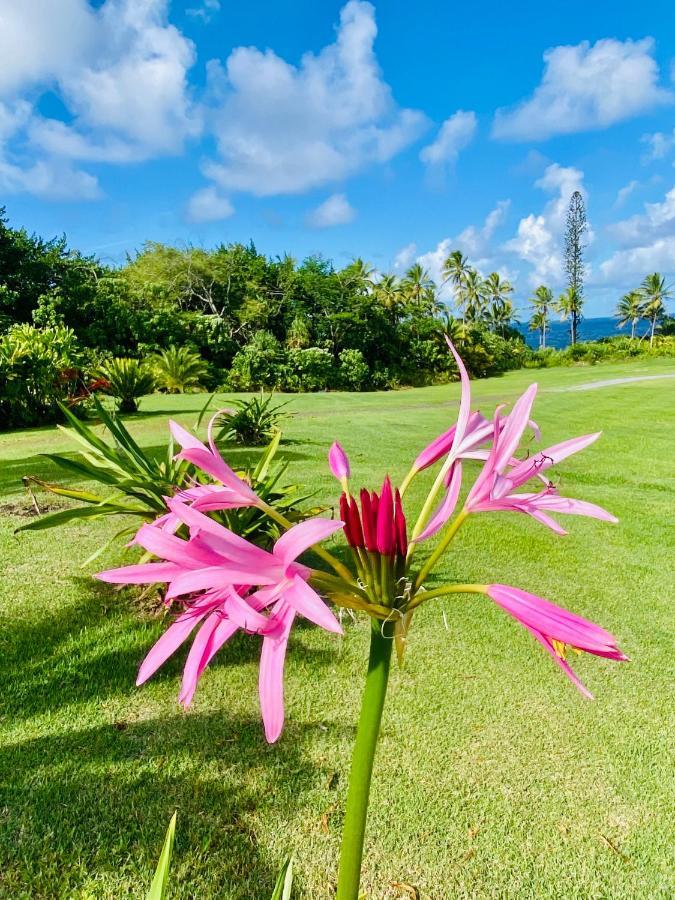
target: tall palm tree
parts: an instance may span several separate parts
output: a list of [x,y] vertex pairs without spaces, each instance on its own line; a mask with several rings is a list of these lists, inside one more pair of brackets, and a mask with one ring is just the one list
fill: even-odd
[[492,272],[483,282],[484,294],[489,306],[486,317],[490,325],[495,331],[501,330],[502,335],[514,317],[513,305],[509,298],[514,289],[510,283],[496,272]]
[[486,304],[485,284],[480,274],[477,270],[469,268],[462,282],[459,286],[457,292],[457,303],[465,318],[471,321],[479,321],[484,315]]
[[453,284],[456,302],[459,307],[459,301],[458,297],[460,289],[464,282],[471,268],[466,257],[458,250],[454,250],[446,259],[443,266],[442,274],[445,282],[449,281]]
[[573,287],[569,287],[564,293],[560,295],[555,305],[556,309],[561,315],[562,320],[569,320],[570,324],[570,333],[572,345],[576,344],[578,335],[578,325],[581,314],[582,301],[577,291]]
[[435,283],[431,278],[427,270],[418,261],[408,269],[403,278],[401,284],[401,289],[409,300],[419,307],[426,305],[435,305],[435,291],[436,287]]
[[401,288],[398,278],[392,274],[385,274],[375,283],[373,291],[375,298],[388,313],[392,323],[395,323],[402,299]]
[[627,293],[619,300],[615,315],[619,319],[618,328],[624,328],[630,321],[631,327],[631,340],[635,337],[636,327],[639,321],[643,318],[645,302],[644,297],[640,290],[632,290]]
[[650,347],[653,346],[654,335],[657,322],[665,315],[666,310],[665,305],[667,300],[673,296],[673,292],[670,287],[665,285],[665,278],[658,272],[646,276],[642,283],[640,290],[644,300],[644,308],[643,315],[650,323]]
[[528,325],[528,330],[533,331],[539,331],[540,339],[540,349],[545,349],[545,337],[548,321],[546,314],[541,310],[535,310],[530,319]]
[[530,324],[536,319],[538,323],[529,329],[540,331],[540,349],[546,349],[546,334],[548,329],[549,319],[549,314],[554,305],[553,291],[545,285],[540,285],[535,291],[529,301],[534,309],[534,312]]
[[344,283],[348,285],[357,292],[363,294],[368,294],[373,287],[374,283],[375,269],[361,258],[357,257],[341,271],[340,276]]

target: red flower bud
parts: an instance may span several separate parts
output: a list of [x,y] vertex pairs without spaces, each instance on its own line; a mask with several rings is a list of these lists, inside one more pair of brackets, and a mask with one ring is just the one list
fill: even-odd
[[394,516],[392,486],[388,475],[384,481],[379,502],[377,516],[377,549],[381,554],[390,556],[394,554],[395,548]]
[[[370,551],[377,551],[376,520],[376,509],[374,513],[371,497],[366,489],[361,489],[360,493],[363,531],[366,549]],[[376,498],[376,495],[372,495]]]
[[405,556],[407,552],[407,532],[405,516],[403,510],[400,494],[398,488],[395,490],[395,508],[394,517],[396,536],[397,553],[401,556]]
[[364,547],[364,542],[363,534],[358,507],[354,498],[352,497],[349,502],[349,524],[350,530],[355,547]]
[[345,493],[342,493],[339,499],[340,513],[340,517],[344,524],[344,533],[347,541],[350,546],[355,546],[350,521],[349,501]]

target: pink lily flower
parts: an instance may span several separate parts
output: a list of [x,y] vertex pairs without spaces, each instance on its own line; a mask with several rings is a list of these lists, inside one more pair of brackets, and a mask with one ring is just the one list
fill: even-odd
[[[343,527],[343,522],[316,518],[307,520],[291,528],[276,541],[272,552],[262,550],[195,509],[174,499],[167,499],[167,506],[190,530],[190,538],[185,540],[149,525],[141,526],[136,542],[162,561],[129,566],[100,573],[95,577],[107,582],[123,584],[148,584],[162,582],[168,585],[166,600],[179,598],[185,608],[149,653],[139,669],[137,684],[143,683],[184,643],[198,624],[203,623],[194,640],[185,665],[180,700],[186,707],[191,702],[199,677],[220,647],[239,629],[264,636],[259,684],[261,710],[267,739],[271,743],[279,737],[283,724],[283,669],[288,638],[295,615],[299,614],[328,631],[341,633],[341,627],[329,608],[307,582],[309,570],[296,559],[311,546]],[[263,614],[271,606],[271,615]]]
[[537,493],[513,493],[520,487],[534,477],[542,477],[542,473],[555,464],[589,446],[600,436],[599,432],[567,440],[538,452],[532,458],[520,461],[514,457],[527,423],[538,386],[533,383],[516,402],[510,414],[500,423],[495,416],[493,444],[483,468],[470,492],[464,508],[470,512],[509,510],[522,512],[529,515],[559,534],[566,534],[565,530],[550,516],[550,512],[588,516],[614,523],[618,521],[616,517],[597,505],[576,499],[561,497],[552,483]]
[[208,432],[208,447],[173,420],[168,423],[174,439],[184,448],[174,458],[189,461],[221,483],[220,485],[195,486],[199,488],[206,486],[207,490],[199,492],[204,501],[202,508],[209,509],[224,509],[258,505],[260,501],[251,487],[234,472],[221,456],[216,445],[213,435],[214,420],[218,414],[209,421]]
[[618,648],[615,637],[599,626],[556,605],[545,599],[516,588],[501,584],[486,585],[485,591],[502,609],[522,624],[549,653],[569,678],[586,697],[593,699],[592,695],[575,674],[566,660],[566,647],[576,650],[619,661],[628,661],[627,657]]

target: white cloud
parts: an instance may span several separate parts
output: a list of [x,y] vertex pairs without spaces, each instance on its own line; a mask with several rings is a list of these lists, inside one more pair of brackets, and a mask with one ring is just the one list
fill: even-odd
[[30,113],[0,147],[5,182],[13,190],[58,197],[71,190],[82,196],[95,196],[98,190],[94,177],[72,168],[70,160],[120,163],[180,152],[185,139],[200,132],[200,113],[191,100],[186,75],[195,60],[194,46],[168,20],[168,0],[107,0],[96,9],[86,0],[61,0],[57,5],[40,0],[22,0],[21,4],[0,0],[0,97],[6,110],[21,109],[27,95],[36,98],[49,90],[58,96],[68,111],[70,123]]
[[206,24],[211,21],[216,14],[220,11],[221,7],[220,0],[202,0],[201,5],[189,8],[185,11],[187,15],[200,20]]
[[428,165],[441,166],[446,163],[453,166],[460,152],[470,143],[474,136],[477,128],[477,119],[475,113],[471,111],[467,112],[460,110],[444,121],[434,141],[422,149],[420,153],[420,160]]
[[675,148],[675,128],[670,135],[662,132],[649,133],[641,136],[641,142],[647,145],[647,150],[643,157],[643,162],[651,162],[655,160],[665,159]]
[[234,208],[228,198],[220,194],[214,186],[208,186],[194,193],[188,202],[187,217],[190,221],[198,223],[223,220],[234,214]]
[[675,235],[675,186],[666,193],[663,201],[659,203],[644,203],[644,212],[608,226],[607,232],[624,247],[633,247],[663,236]]
[[330,182],[337,182],[373,163],[384,163],[417,138],[427,123],[423,113],[398,108],[381,74],[373,48],[377,31],[372,4],[351,0],[342,8],[335,42],[323,48],[318,54],[306,53],[295,67],[268,49],[263,52],[253,47],[238,47],[229,55],[224,68],[212,63],[209,68],[215,100],[210,111],[211,126],[215,135],[221,159],[204,165],[204,173],[227,191],[244,191],[259,196],[299,193]]
[[[482,271],[495,270],[499,268],[493,256],[491,243],[496,230],[505,220],[510,204],[509,200],[498,201],[494,208],[489,212],[481,226],[470,225],[456,236],[442,239],[433,250],[418,256],[417,260],[427,269],[435,282],[440,285],[443,280],[443,266],[449,254],[455,250],[459,250],[469,258],[470,264]],[[449,293],[451,289],[445,288],[445,294]]]
[[344,193],[337,193],[332,195],[307,215],[306,222],[312,228],[324,228],[347,224],[353,221],[356,215],[356,211],[349,203]]
[[518,140],[543,139],[556,135],[602,128],[647,111],[656,106],[673,101],[673,93],[659,86],[659,70],[653,55],[654,43],[651,38],[621,41],[609,38],[597,41],[593,46],[586,40],[575,46],[558,46],[544,52],[545,69],[541,82],[530,97],[512,109],[501,109],[496,112],[493,128],[493,137]]
[[407,270],[413,263],[415,259],[417,248],[416,243],[412,242],[399,249],[394,258],[393,266],[394,272],[401,272]]
[[632,180],[618,190],[614,205],[615,208],[622,206],[628,198],[635,190],[639,186],[639,182],[636,180]]
[[616,251],[599,265],[600,280],[607,283],[621,285],[622,290],[628,288],[644,278],[646,274],[657,271],[671,274],[675,273],[675,234],[670,236],[659,238],[646,245]]
[[[534,287],[542,283],[560,284],[562,280],[562,234],[570,198],[573,192],[579,190],[585,199],[586,194],[583,184],[583,173],[575,168],[551,164],[546,169],[543,176],[535,182],[535,186],[555,195],[546,205],[543,211],[537,215],[533,213],[521,219],[515,236],[504,244],[504,250],[513,253],[532,267],[529,277],[530,284]],[[588,241],[593,238],[589,228]]]

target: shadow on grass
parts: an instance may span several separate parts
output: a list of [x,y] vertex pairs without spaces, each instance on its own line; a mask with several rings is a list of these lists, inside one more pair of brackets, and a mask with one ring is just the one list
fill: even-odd
[[305,794],[326,778],[304,754],[304,732],[314,726],[291,724],[278,747],[266,746],[259,721],[213,713],[179,714],[137,722],[70,729],[26,740],[0,750],[0,771],[12,774],[0,787],[4,821],[0,843],[5,878],[19,896],[18,885],[30,891],[22,896],[80,896],[77,888],[88,878],[106,873],[113,887],[119,875],[135,882],[142,897],[147,889],[165,829],[174,810],[179,814],[171,884],[172,896],[193,897],[269,898],[280,859],[269,860],[258,844],[254,819],[261,814],[275,815],[273,799],[291,809],[302,805]]
[[[61,608],[60,612],[30,621],[5,624],[0,639],[0,683],[12,685],[12,690],[5,693],[1,702],[2,713],[18,720],[49,712],[54,713],[70,704],[100,701],[137,690],[135,682],[140,662],[175,616],[169,615],[142,619],[133,615],[134,594],[129,590],[117,591],[109,585],[87,578],[76,578],[80,582],[79,601]],[[238,633],[220,650],[208,669],[258,662],[262,639]],[[298,661],[310,661],[315,666],[329,666],[335,663],[335,653],[329,648],[308,648],[297,637],[309,624],[299,618],[288,650]],[[191,638],[153,676],[154,680],[175,680],[180,677]]]

